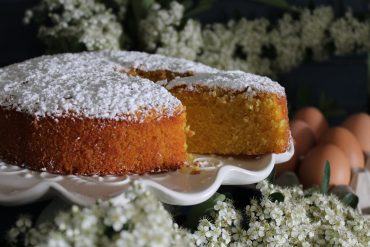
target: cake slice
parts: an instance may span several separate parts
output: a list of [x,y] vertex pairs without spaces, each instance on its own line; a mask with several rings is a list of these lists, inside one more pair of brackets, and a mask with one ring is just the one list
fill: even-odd
[[289,130],[287,104],[284,88],[268,78],[238,71],[221,71],[216,73],[198,74],[189,77],[177,78],[168,82],[166,88],[186,106],[187,116],[187,123],[195,133],[193,137],[187,140],[188,151],[192,153],[205,154],[238,155],[257,155],[269,153],[281,153],[287,150],[289,138]]
[[109,57],[122,65],[121,71],[130,75],[149,79],[165,87],[186,106],[187,116],[187,124],[195,135],[187,139],[188,151],[192,153],[207,154],[244,155],[256,155],[270,153],[280,153],[287,150],[289,138],[287,103],[284,88],[268,78],[238,71],[222,71],[197,63],[183,59],[153,55],[137,52],[109,53]]

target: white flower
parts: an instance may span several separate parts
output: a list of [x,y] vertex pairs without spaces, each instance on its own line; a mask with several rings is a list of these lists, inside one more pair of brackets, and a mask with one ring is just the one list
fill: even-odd
[[202,62],[208,65],[222,69],[235,70],[241,70],[264,75],[272,76],[289,71],[298,66],[308,58],[318,61],[329,59],[331,51],[327,48],[334,44],[336,54],[347,54],[355,52],[370,51],[370,26],[368,21],[360,22],[352,16],[351,12],[347,12],[345,17],[334,20],[334,10],[330,7],[319,7],[313,10],[296,8],[300,13],[297,20],[287,13],[274,24],[263,18],[254,20],[241,19],[237,21],[230,21],[226,24],[216,23],[201,28],[199,22],[190,19],[185,22],[185,27],[181,29],[179,24],[183,18],[184,7],[173,0],[168,10],[162,9],[157,3],[147,18],[140,23],[143,43],[146,50],[171,56],[181,57]]
[[19,228],[24,228],[26,229],[31,227],[32,223],[32,222],[30,218],[30,216],[26,215],[21,215],[19,219],[16,222],[16,226]]
[[[202,34],[204,43],[201,51],[201,55],[197,59],[201,62],[222,69],[230,69],[235,68],[235,61],[232,59],[234,55],[236,49],[236,45],[238,41],[238,36],[234,35],[232,28],[229,27],[222,24],[214,24],[205,28]],[[228,25],[231,27],[234,25],[231,21]]]
[[91,207],[84,207],[72,206],[70,210],[58,214],[55,219],[51,222],[42,223],[35,228],[28,230],[31,226],[31,221],[27,218],[23,217],[18,220],[15,227],[8,234],[13,244],[22,240],[25,245],[30,246],[51,246],[60,247],[71,246],[80,247],[103,246],[164,246],[174,246],[178,247],[187,246],[194,246],[190,233],[180,228],[173,221],[169,213],[164,209],[162,204],[148,191],[140,184],[136,182],[121,195],[119,199],[111,202],[101,202]]
[[327,33],[334,19],[334,13],[332,7],[320,7],[313,10],[313,11],[306,9],[303,10],[301,16],[302,28],[301,41],[303,46],[311,50],[313,54],[313,58],[316,60],[323,60],[329,57],[328,51],[324,48],[329,44],[330,40]]
[[186,58],[191,60],[195,60],[199,51],[199,49],[203,43],[201,33],[201,26],[199,22],[192,20],[188,20],[180,31],[180,25],[183,18],[184,11],[184,7],[176,1],[172,1],[168,10],[162,9],[161,10],[158,4],[153,4],[153,11],[150,12],[146,18],[140,22],[140,30],[142,34],[141,39],[146,50],[166,55]]
[[47,240],[46,243],[39,243],[39,246],[44,247],[70,247],[72,246],[62,235],[58,234],[50,234],[50,235]]
[[330,28],[330,33],[334,41],[336,51],[335,52],[340,55],[351,53],[356,51],[356,49],[361,52],[368,51],[370,48],[369,40],[370,38],[370,27],[369,22],[362,23],[352,16],[352,12],[348,11],[345,16],[346,17],[336,20]]
[[126,222],[128,221],[127,216],[123,213],[124,211],[124,209],[118,207],[116,208],[109,208],[106,213],[106,216],[104,220],[104,224],[108,226],[112,226],[113,230],[114,230],[117,232],[121,230]]
[[[351,246],[366,246],[368,239],[364,240],[364,234],[359,231],[355,231],[351,229],[351,225],[362,226],[366,224],[366,229],[370,230],[370,225],[368,221],[357,214],[350,208],[346,207],[334,196],[327,196],[311,190],[304,193],[302,189],[298,187],[284,189],[270,185],[266,182],[261,182],[258,186],[261,190],[263,197],[259,204],[256,200],[252,200],[251,205],[246,208],[247,215],[250,221],[248,233],[255,242],[277,246],[293,245],[310,246],[315,245],[326,246],[330,245]],[[271,202],[267,195],[278,191],[284,195],[284,202]],[[354,225],[352,220],[357,221]],[[263,228],[264,234],[261,231]]]
[[[34,22],[39,25],[38,36],[47,46],[51,51],[58,52],[62,51],[101,50],[112,50],[119,49],[120,45],[120,41],[122,34],[122,26],[117,22],[117,18],[102,4],[94,0],[42,0],[39,5],[26,12],[25,21],[27,23]],[[124,7],[120,8],[121,13]]]
[[[244,227],[242,213],[234,208],[231,200],[217,201],[209,218],[201,219],[196,231],[192,234],[178,226],[156,198],[139,183],[135,183],[115,201],[101,202],[91,207],[82,208],[74,206],[68,211],[59,213],[54,221],[43,223],[32,229],[32,223],[28,217],[21,217],[10,231],[8,235],[13,243],[22,243],[27,246],[54,246],[58,247],[73,246],[79,247],[98,246],[144,246],[171,246],[175,247],[190,246],[230,246],[234,247],[247,246],[368,246],[370,242],[370,222],[364,218],[351,208],[344,206],[334,195],[323,195],[314,190],[303,191],[301,187],[285,188],[278,187],[263,181],[257,185],[262,194],[262,199],[251,199],[251,204],[245,208],[245,216],[249,222],[247,228]],[[274,202],[270,200],[269,195],[278,191],[284,195],[284,202]]]

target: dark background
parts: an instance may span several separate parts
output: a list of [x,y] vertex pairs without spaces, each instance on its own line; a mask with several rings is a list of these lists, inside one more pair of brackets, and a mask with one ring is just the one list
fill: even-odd
[[27,26],[22,23],[25,10],[35,5],[39,1],[35,0],[0,0],[0,67],[27,59],[42,54],[42,48],[36,37],[37,29]]
[[[43,49],[36,37],[37,31],[34,27],[26,26],[22,22],[25,10],[35,5],[40,0],[0,0],[0,67],[13,63],[22,61],[29,58],[41,55],[43,53]],[[213,7],[198,17],[201,21],[206,23],[211,22],[224,22],[231,18],[243,16],[249,18],[268,17],[271,19],[275,19],[281,15],[282,11],[279,8],[267,7],[252,0],[216,0],[214,7]],[[362,13],[369,10],[370,1],[366,0],[289,0],[289,2],[295,5],[302,6],[312,5],[317,6],[325,4],[333,6],[338,15],[342,14],[350,6],[355,13]]]

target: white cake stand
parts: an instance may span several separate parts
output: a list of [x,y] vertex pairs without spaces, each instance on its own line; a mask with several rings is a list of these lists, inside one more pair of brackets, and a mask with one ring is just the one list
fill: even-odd
[[221,185],[244,185],[256,183],[266,178],[271,172],[275,164],[277,164],[287,161],[292,157],[295,150],[291,142],[288,151],[281,154],[270,154],[251,159],[247,158],[227,157],[211,155],[194,155],[197,162],[201,164],[199,169],[195,170],[191,168],[187,169],[181,169],[176,171],[159,174],[149,174],[141,176],[137,175],[121,176],[94,176],[90,177],[86,176],[78,176],[70,175],[66,176],[34,171],[0,162],[0,205],[17,205],[26,204],[47,197],[57,194],[74,203],[82,205],[91,205],[98,199],[113,199],[122,193],[129,185],[131,181],[137,180],[143,183],[164,203],[178,205],[192,205],[200,203],[211,197]]

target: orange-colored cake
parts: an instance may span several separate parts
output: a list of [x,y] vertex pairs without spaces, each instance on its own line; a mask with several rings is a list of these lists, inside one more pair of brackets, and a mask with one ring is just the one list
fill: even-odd
[[[115,52],[67,54],[40,57],[0,69],[0,158],[13,164],[22,165],[35,170],[43,170],[55,173],[93,175],[139,173],[173,170],[185,164],[188,158],[186,147],[186,115],[184,106],[163,87],[143,78],[130,76],[121,72],[128,66],[133,69],[138,59],[144,60],[150,55],[142,53]],[[152,57],[144,63],[153,70],[166,69],[176,69],[181,60],[169,63],[163,56]]]
[[167,89],[185,105],[187,110],[187,123],[195,133],[193,137],[188,139],[188,151],[193,153],[208,154],[237,155],[257,155],[269,153],[281,153],[286,151],[290,135],[286,97],[283,87],[267,78],[239,71],[221,71],[210,74],[200,74],[188,77],[174,79],[166,84]]
[[78,116],[45,117],[37,118],[26,113],[4,109],[0,109],[0,137],[2,141],[0,145],[1,158],[15,164],[23,165],[36,170],[44,170],[55,173],[88,175],[97,174],[116,174],[139,173],[173,170],[178,168],[186,162],[187,158],[185,142],[185,114],[179,107],[179,113],[171,117],[164,117],[160,120],[148,118],[142,123],[131,123],[127,121],[120,120],[96,119]]
[[[32,169],[64,174],[98,175],[115,174],[141,173],[172,170],[184,165],[188,161],[187,147],[193,153],[239,154],[255,155],[276,152],[284,152],[288,145],[289,133],[284,89],[270,79],[241,72],[229,72],[216,70],[201,64],[181,59],[143,53],[117,51],[44,56],[0,69],[0,158],[11,163],[25,166]],[[186,136],[196,132],[191,139]]]

